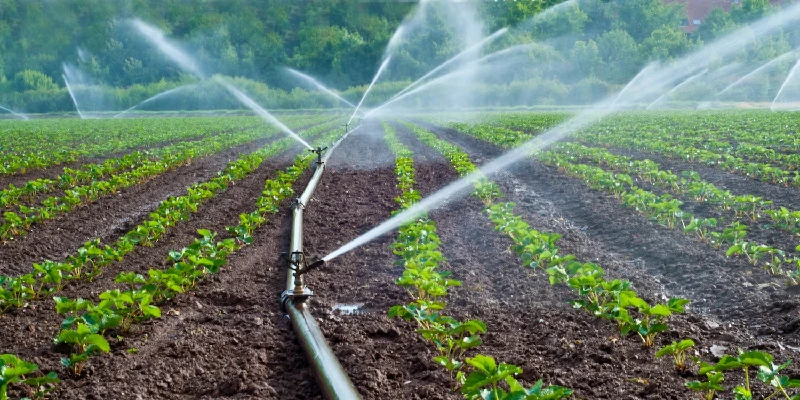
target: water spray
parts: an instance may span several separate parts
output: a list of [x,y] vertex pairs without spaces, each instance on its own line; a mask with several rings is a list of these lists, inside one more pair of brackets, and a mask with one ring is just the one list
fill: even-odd
[[311,146],[298,135],[264,109],[243,93],[228,83],[218,78],[214,78],[214,81],[220,84],[236,97],[241,102],[271,124],[277,127],[282,131],[303,145],[310,150],[314,150],[315,149]]
[[[737,80],[714,95],[716,99],[740,84],[748,80],[752,77],[775,66],[779,62],[792,57],[792,56],[796,55],[795,51],[790,51],[765,63],[760,66]],[[696,108],[699,109],[697,110],[706,108],[712,101],[706,101]]]
[[85,119],[84,116],[80,110],[76,98],[67,78],[66,75],[62,74],[62,78],[63,78],[69,94],[78,113],[81,119]]
[[383,61],[377,72],[358,104],[353,114],[348,121],[348,125],[355,116],[363,102],[374,85],[384,70],[388,65],[391,59],[391,55]]
[[178,64],[183,69],[202,79],[204,78],[204,74],[200,69],[196,61],[178,46],[165,38],[163,31],[146,23],[139,19],[133,19],[130,22],[139,32],[162,52],[166,56]]
[[390,98],[387,102],[392,100],[397,97],[402,95],[421,82],[447,66],[466,55],[476,50],[493,41],[497,38],[508,32],[508,28],[502,28],[479,42],[469,47],[443,63],[436,67],[414,82]]
[[353,108],[356,108],[356,106],[339,95],[326,87],[319,82],[315,79],[310,76],[288,67],[283,68],[288,72],[299,78],[304,80],[310,83],[322,91],[332,96],[348,105]]
[[676,91],[685,85],[690,83],[701,76],[707,73],[709,69],[705,69],[699,73],[692,76],[688,78],[679,84],[657,99],[646,108],[646,110],[650,110],[652,107],[663,99],[667,97],[672,93]]
[[24,120],[28,120],[30,119],[26,116],[9,109],[1,106],[0,105],[0,109],[7,111],[19,117]]
[[770,111],[774,110],[776,103],[785,89],[788,84],[792,79],[800,68],[800,59],[794,64],[788,75],[777,94],[770,107]]
[[[624,105],[631,104],[655,91],[663,90],[664,87],[696,71],[707,63],[709,52],[717,53],[721,56],[730,56],[758,36],[773,32],[786,24],[800,18],[800,4],[789,7],[779,14],[774,14],[746,27],[718,39],[705,48],[701,49],[666,67],[655,70],[653,64],[647,66],[633,78],[613,100],[608,99],[552,128],[525,143],[482,166],[474,172],[449,184],[432,194],[322,258],[326,263],[363,245],[395,229],[452,198],[468,193],[475,183],[481,179],[508,168],[512,165],[537,153],[563,138],[592,124],[617,109],[616,105],[623,100],[623,95],[630,93],[625,99]],[[755,32],[756,35],[744,35],[744,31]],[[640,90],[629,90],[635,84]],[[792,71],[795,72],[800,66],[799,62]]]
[[129,108],[114,116],[111,118],[117,118],[145,104],[178,91],[199,85],[197,84],[189,84],[191,85],[186,85],[171,89],[151,97],[139,103],[134,106]]

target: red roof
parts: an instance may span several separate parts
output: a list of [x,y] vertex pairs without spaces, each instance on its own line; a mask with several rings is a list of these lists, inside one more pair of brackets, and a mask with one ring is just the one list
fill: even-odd
[[[686,4],[687,16],[687,20],[683,28],[685,32],[690,33],[695,31],[716,6],[723,8],[726,12],[730,11],[733,6],[740,4],[741,0],[664,0],[665,3],[671,3],[676,2]],[[776,4],[786,3],[786,0],[770,0],[771,3]]]

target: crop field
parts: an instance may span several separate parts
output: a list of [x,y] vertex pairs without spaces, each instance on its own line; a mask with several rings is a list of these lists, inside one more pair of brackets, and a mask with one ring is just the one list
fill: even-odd
[[[615,112],[513,166],[470,183],[468,196],[449,195],[442,204],[307,274],[305,283],[315,292],[307,304],[356,390],[366,399],[426,399],[493,398],[560,399],[683,399],[750,394],[752,398],[797,398],[798,368],[789,362],[800,350],[800,143],[796,131],[800,114],[759,111]],[[242,116],[91,120],[51,119],[0,122],[0,205],[4,214],[0,228],[0,364],[0,398],[257,398],[312,399],[323,397],[278,299],[285,286],[293,201],[306,188],[317,157],[291,138],[257,118]],[[328,161],[319,185],[304,210],[306,256],[328,254],[462,177],[572,116],[556,112],[481,112],[470,115],[437,113],[366,119],[345,137],[346,117],[317,113],[294,113],[278,117],[312,147],[326,147],[345,136]],[[508,391],[528,397],[500,396]]]

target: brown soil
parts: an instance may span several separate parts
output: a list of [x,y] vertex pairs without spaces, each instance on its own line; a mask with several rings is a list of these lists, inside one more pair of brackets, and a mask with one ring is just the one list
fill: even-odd
[[[287,272],[277,253],[289,249],[289,198],[274,217],[256,233],[256,243],[235,254],[221,273],[162,307],[164,318],[138,326],[120,341],[112,337],[112,354],[92,358],[86,376],[74,377],[60,367],[51,341],[61,320],[46,301],[0,316],[5,334],[0,337],[0,347],[37,363],[46,371],[57,370],[64,380],[53,397],[63,399],[192,399],[199,398],[320,399],[320,393],[285,316],[279,311],[277,302]],[[526,162],[517,169],[494,177],[520,213],[534,228],[564,234],[558,245],[581,260],[599,262],[610,276],[631,279],[642,297],[654,302],[666,295],[690,297],[694,304],[687,314],[675,317],[655,347],[686,336],[697,341],[697,353],[710,362],[710,345],[768,350],[781,361],[795,356],[798,302],[782,288],[768,285],[776,280],[737,261],[728,260],[693,239],[650,222],[609,197],[536,162]],[[477,318],[486,321],[489,330],[479,351],[525,369],[521,379],[532,385],[537,379],[574,388],[576,399],[691,399],[697,396],[682,386],[693,374],[677,375],[668,359],[654,359],[655,348],[643,349],[637,337],[620,338],[615,325],[569,306],[576,295],[563,286],[550,286],[544,271],[522,267],[507,238],[494,230],[475,197],[452,199],[429,215],[437,224],[446,266],[464,286],[450,290],[446,312],[460,319]],[[448,374],[431,360],[436,351],[415,332],[413,324],[386,318],[388,307],[408,301],[407,293],[393,283],[402,271],[389,247],[396,235],[394,231],[329,263],[325,268],[309,274],[307,283],[317,294],[310,300],[315,317],[349,376],[365,399],[460,399]],[[370,123],[351,135],[334,154],[305,214],[305,254],[326,255],[390,217],[397,206],[393,157],[383,140],[379,124]],[[273,161],[204,206],[196,217],[179,227],[152,248],[141,248],[94,283],[72,288],[68,295],[94,298],[98,291],[110,287],[113,272],[161,267],[168,250],[188,245],[197,227],[219,230],[236,222],[237,213],[249,211],[264,182],[289,160]],[[416,153],[417,188],[426,196],[457,177],[447,162],[398,125],[399,138]],[[478,165],[501,153],[499,148],[438,127],[436,134],[464,147]],[[361,304],[355,314],[344,314],[333,307],[340,304]],[[742,381],[740,374],[725,374],[728,388]],[[302,192],[310,172],[294,186]],[[109,224],[95,220],[97,230]]]
[[194,160],[189,164],[159,175],[141,184],[125,189],[114,195],[106,196],[94,202],[82,205],[73,210],[54,219],[35,224],[27,234],[0,246],[0,274],[15,275],[30,272],[32,263],[47,259],[59,261],[67,257],[86,242],[99,237],[103,243],[109,243],[140,223],[164,200],[172,196],[184,195],[191,184],[210,179],[228,163],[240,154],[252,152],[262,147],[273,139],[261,139],[223,151],[214,155]]
[[[73,376],[58,365],[60,356],[51,345],[62,318],[55,313],[51,302],[38,302],[25,309],[11,311],[2,317],[5,334],[0,340],[0,348],[37,363],[43,371],[57,370],[63,381],[54,397],[67,399],[200,398],[236,397],[241,398],[306,398],[290,396],[297,387],[308,387],[305,393],[314,392],[316,388],[301,351],[294,341],[288,322],[278,308],[278,295],[282,289],[284,265],[277,256],[288,244],[290,199],[282,204],[281,211],[255,233],[255,243],[232,256],[226,269],[201,284],[194,292],[182,295],[162,307],[164,318],[137,326],[120,340],[111,335],[112,353],[91,358],[87,373],[79,377]],[[64,290],[64,296],[95,299],[99,292],[114,287],[113,276],[122,271],[146,272],[150,268],[164,268],[169,250],[182,248],[194,241],[196,229],[213,229],[226,238],[225,226],[236,224],[240,213],[252,211],[266,179],[272,179],[278,171],[289,165],[293,157],[289,154],[301,151],[299,147],[284,155],[267,161],[256,171],[204,205],[190,221],[179,224],[152,248],[139,247],[122,262],[112,265],[95,281],[76,284]],[[307,172],[295,185],[295,191],[301,191],[311,174]]]

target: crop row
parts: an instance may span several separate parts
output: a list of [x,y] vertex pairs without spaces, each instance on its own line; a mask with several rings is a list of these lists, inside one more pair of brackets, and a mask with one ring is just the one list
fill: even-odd
[[[582,297],[572,303],[574,307],[586,310],[596,316],[616,322],[621,334],[637,333],[646,347],[652,345],[657,334],[667,329],[666,320],[672,313],[682,313],[688,300],[676,298],[670,299],[664,304],[651,305],[637,296],[628,280],[605,280],[602,268],[596,264],[576,262],[574,255],[559,255],[556,243],[561,235],[543,233],[533,229],[513,212],[514,203],[492,203],[503,194],[498,193],[493,196],[478,196],[485,202],[490,219],[495,223],[495,228],[509,236],[515,244],[514,250],[527,266],[546,268],[551,284],[564,283]],[[724,372],[735,369],[744,369],[745,381],[733,389],[739,399],[752,399],[751,384],[748,371],[753,368],[760,371],[756,378],[773,391],[769,399],[781,393],[788,399],[800,398],[798,394],[790,398],[787,389],[800,387],[800,380],[795,380],[779,373],[791,363],[775,365],[773,355],[760,351],[740,351],[736,356],[725,355],[717,364],[708,364],[697,358],[686,358],[694,343],[690,338],[663,347],[655,353],[655,357],[672,356],[676,370],[681,373],[687,370],[690,362],[698,363],[700,367],[698,373],[706,380],[686,382],[686,386],[710,400],[717,391],[725,390],[721,384]],[[438,150],[449,159],[462,176],[477,169],[469,161],[467,155],[458,147],[439,139],[432,133],[416,126],[410,126],[423,142]]]
[[[604,149],[590,148],[577,144],[560,144],[553,154],[545,154],[542,159],[560,167],[572,170],[586,170],[580,166],[567,167],[563,164],[585,160],[604,165],[627,174],[633,174],[654,185],[683,195],[690,196],[698,202],[711,204],[724,211],[733,211],[736,217],[747,218],[755,223],[769,217],[775,226],[787,230],[793,234],[800,233],[800,212],[788,210],[784,207],[777,209],[768,208],[772,202],[752,195],[735,196],[702,179],[695,173],[687,173],[685,178],[659,169],[657,164],[649,160],[634,160],[628,157],[615,155]],[[703,241],[709,241],[716,247],[729,243],[728,255],[742,255],[755,265],[761,264],[770,273],[787,276],[791,284],[797,284],[800,273],[800,258],[787,254],[783,250],[770,246],[745,241],[746,226],[737,220],[724,230],[714,231],[717,226],[717,220],[712,218],[698,218],[680,211],[680,201],[667,198],[665,202],[653,204],[649,209],[643,205],[633,205],[638,209],[648,213],[660,207],[664,210],[653,217],[673,228],[676,220],[682,221],[684,233],[695,234]],[[610,177],[608,172],[587,170],[583,177],[591,180],[590,186],[604,188],[621,195],[627,205],[653,196],[643,196],[635,200],[615,188],[618,183],[626,184],[633,189],[626,176],[615,175]],[[786,271],[784,266],[789,266],[792,271]]]
[[54,120],[4,121],[0,133],[0,175],[7,174],[23,173],[31,169],[36,169],[75,161],[85,157],[96,157],[122,151],[145,147],[153,147],[164,143],[205,138],[216,134],[259,126],[258,120],[254,118],[159,118],[154,119],[120,120],[94,120],[90,121],[58,119]]
[[798,116],[794,113],[778,113],[766,111],[738,111],[710,112],[620,113],[602,121],[591,128],[592,131],[614,134],[640,135],[644,134],[669,135],[683,142],[694,144],[702,144],[709,141],[727,142],[733,144],[739,143],[765,147],[784,153],[796,153],[800,148],[800,141],[794,128],[798,123]]
[[[618,280],[604,281],[602,268],[594,264],[575,262],[573,255],[559,255],[556,242],[561,236],[557,234],[542,233],[533,229],[518,216],[513,213],[514,203],[495,203],[503,195],[496,184],[484,179],[476,184],[475,195],[483,201],[490,219],[494,222],[495,228],[510,237],[516,244],[515,250],[523,261],[524,265],[546,269],[550,275],[552,283],[567,283],[577,292],[587,298],[581,305],[597,315],[616,320],[623,335],[632,332],[638,332],[647,347],[652,345],[656,334],[666,329],[663,321],[673,312],[683,312],[683,306],[689,301],[682,299],[671,299],[668,304],[651,306],[639,298],[629,288],[631,282]],[[469,159],[468,155],[456,146],[438,138],[435,134],[416,126],[409,126],[422,141],[443,154],[453,165],[461,176],[476,172],[477,168]],[[626,310],[630,307],[636,307],[646,318],[635,321]],[[656,308],[665,315],[650,315],[651,309]],[[610,314],[614,308],[618,311],[616,315]],[[591,283],[591,289],[582,286]],[[598,303],[598,299],[604,299],[612,302],[602,301]]]
[[[719,167],[771,183],[800,186],[800,156],[797,152],[800,148],[800,144],[793,132],[784,127],[778,128],[786,133],[779,133],[761,130],[757,127],[767,116],[760,114],[747,114],[750,118],[740,122],[741,116],[734,116],[739,125],[704,128],[696,123],[697,114],[692,114],[690,119],[681,113],[671,113],[664,117],[656,116],[641,117],[635,114],[625,113],[612,117],[580,133],[579,138],[594,144],[611,145],[664,154],[672,157]],[[491,140],[503,147],[517,146],[532,138],[532,133],[538,133],[561,121],[558,114],[535,113],[531,114],[509,114],[483,118],[477,123],[445,123],[450,127],[484,140]],[[725,113],[714,113],[701,116],[720,124],[732,115]],[[777,147],[768,147],[772,144],[782,144]],[[442,119],[433,119],[440,123]]]
[[[230,163],[212,179],[205,182],[193,184],[184,196],[174,196],[162,201],[154,212],[150,213],[149,218],[127,232],[111,245],[102,245],[99,238],[89,241],[62,262],[46,260],[41,263],[34,263],[32,272],[18,277],[0,276],[0,313],[12,307],[21,307],[44,296],[60,292],[69,281],[86,279],[90,280],[99,275],[110,264],[121,261],[138,246],[151,246],[179,222],[187,220],[203,204],[223,192],[232,184],[242,179],[257,169],[263,161],[290,148],[295,142],[288,137],[275,142],[253,153],[245,155]],[[304,131],[302,135],[312,137],[335,127],[338,121],[333,121]]]
[[[217,240],[217,233],[207,230],[198,230],[199,237],[190,245],[178,251],[171,251],[168,258],[172,266],[164,270],[151,269],[147,277],[134,273],[120,273],[115,281],[120,287],[99,294],[97,302],[80,299],[55,298],[58,313],[66,316],[61,325],[61,330],[54,340],[55,344],[69,347],[72,353],[62,359],[62,364],[78,376],[91,356],[109,352],[111,347],[107,338],[128,334],[134,324],[161,317],[160,305],[180,294],[196,288],[200,281],[209,274],[216,274],[227,262],[228,257],[251,242],[253,233],[266,222],[268,215],[277,212],[279,204],[294,193],[292,186],[314,160],[314,155],[305,152],[296,158],[294,163],[274,179],[266,181],[262,194],[256,201],[256,211],[240,214],[240,224],[225,229],[233,236],[226,239]],[[326,145],[340,136],[341,132],[335,130],[316,141],[314,145]],[[48,391],[57,381],[55,374],[51,373],[46,376],[53,379],[40,386],[48,385]],[[34,386],[19,379],[14,382],[31,388]],[[0,400],[6,393],[6,387],[0,387]]]
[[[522,373],[522,369],[515,365],[504,363],[497,364],[494,358],[483,354],[477,354],[473,357],[466,357],[466,352],[483,344],[480,335],[486,333],[487,327],[483,321],[477,320],[461,321],[443,314],[449,287],[460,286],[462,282],[449,278],[450,272],[439,271],[440,264],[445,261],[439,249],[440,241],[436,231],[436,224],[424,215],[400,227],[398,237],[392,245],[393,252],[398,255],[404,270],[402,276],[395,283],[406,290],[411,299],[411,303],[392,307],[389,311],[389,317],[415,321],[418,327],[417,332],[437,349],[439,355],[433,360],[449,371],[466,399],[548,399],[555,400],[567,397],[573,392],[569,389],[557,386],[544,387],[540,379],[532,388],[526,388],[513,377]],[[399,141],[392,126],[383,121],[386,142],[396,157],[395,170],[398,180],[397,186],[402,194],[396,200],[402,210],[411,207],[419,198],[418,192],[414,189],[415,173],[411,151]],[[504,381],[508,386],[508,392],[498,385]]]
[[[727,255],[742,255],[755,265],[760,265],[771,273],[786,276],[791,284],[800,283],[800,259],[775,247],[746,241],[747,227],[738,221],[716,232],[717,220],[713,218],[697,218],[681,209],[682,202],[667,195],[659,196],[636,186],[630,176],[625,174],[611,174],[599,168],[580,164],[572,165],[580,158],[590,158],[595,162],[611,166],[626,172],[640,175],[642,179],[663,188],[692,196],[699,201],[707,201],[727,211],[731,210],[741,217],[747,216],[755,222],[764,216],[769,216],[776,225],[796,234],[800,220],[800,212],[784,209],[767,209],[771,202],[752,195],[734,196],[701,179],[697,173],[688,173],[686,179],[659,169],[657,164],[649,160],[637,161],[626,157],[616,156],[604,150],[588,150],[584,147],[571,144],[561,144],[561,149],[566,150],[556,155],[552,152],[541,156],[542,160],[558,166],[574,176],[579,176],[593,188],[610,192],[627,205],[670,228],[675,228],[680,222],[686,234],[696,234],[702,241],[710,241],[716,248],[728,243]],[[478,132],[467,129],[462,132],[505,148],[516,146],[523,140],[516,134],[509,136],[505,129],[489,130]],[[593,141],[605,143],[613,141],[616,136],[609,137],[597,132],[592,134],[581,134],[581,138],[593,137]],[[678,152],[681,147],[663,141],[660,147]],[[620,136],[620,140],[637,141],[635,137],[624,138]],[[717,153],[707,152],[708,157],[717,157]]]
[[137,168],[111,176],[106,180],[97,180],[85,185],[74,187],[64,191],[63,196],[52,196],[45,199],[37,206],[30,206],[18,205],[18,212],[8,211],[4,213],[4,222],[0,226],[0,241],[6,241],[14,237],[24,235],[30,228],[34,224],[51,219],[68,212],[80,205],[92,202],[100,198],[146,181],[163,173],[187,164],[193,159],[213,154],[229,148],[247,143],[260,138],[273,136],[278,132],[273,128],[264,133],[263,128],[244,131],[233,134],[216,136],[200,141],[180,143],[172,146],[172,152],[166,153],[161,158],[143,161]]
[[[75,169],[65,168],[59,176],[53,179],[41,178],[29,181],[20,187],[10,184],[6,189],[0,190],[0,207],[6,208],[19,205],[25,205],[27,201],[39,196],[53,191],[57,189],[65,190],[121,172],[140,167],[145,160],[157,160],[167,155],[183,151],[184,143],[179,143],[159,148],[140,151],[136,150],[118,157],[106,159],[101,163],[86,163]],[[301,119],[306,124],[314,124],[322,122],[328,118],[324,116]],[[233,136],[242,129],[230,130],[226,133],[216,133],[214,137],[225,136]],[[288,122],[301,121],[300,117]]]
[[[750,162],[735,155],[726,153],[717,148],[707,149],[681,145],[674,136],[666,132],[657,134],[635,135],[628,133],[612,133],[605,131],[591,130],[593,131],[580,133],[579,140],[594,144],[632,149],[661,155],[694,163],[698,163],[722,169],[774,184],[800,187],[800,171],[792,171],[773,166],[772,163]],[[773,153],[774,158],[780,153]],[[779,160],[773,160],[776,164]]]

